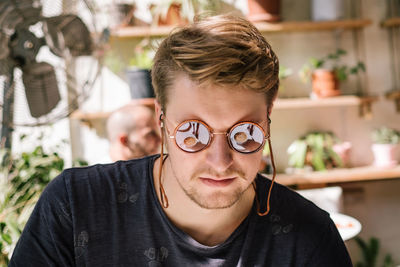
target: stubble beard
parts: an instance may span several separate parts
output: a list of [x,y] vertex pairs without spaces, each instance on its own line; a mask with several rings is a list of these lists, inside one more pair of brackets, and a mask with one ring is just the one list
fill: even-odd
[[[200,207],[206,209],[225,209],[231,207],[239,201],[252,184],[250,183],[244,188],[239,186],[235,187],[233,191],[228,192],[220,190],[216,191],[211,194],[202,194],[198,188],[204,188],[204,186],[195,186],[198,182],[199,176],[201,173],[216,174],[216,172],[211,170],[205,171],[196,171],[191,177],[187,186],[183,185],[180,180],[176,173],[174,168],[170,162],[170,166],[174,177],[185,194],[190,199]],[[230,169],[222,176],[229,177],[237,177],[234,179],[244,180],[249,181],[245,177],[245,172],[238,170]],[[233,181],[236,183],[238,181]]]

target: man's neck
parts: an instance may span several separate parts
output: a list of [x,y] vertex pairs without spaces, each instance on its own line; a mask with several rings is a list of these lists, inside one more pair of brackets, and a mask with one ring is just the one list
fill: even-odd
[[[243,221],[249,213],[252,207],[254,199],[254,190],[252,186],[249,187],[235,204],[228,208],[220,209],[208,209],[202,208],[188,197],[184,192],[174,177],[168,176],[168,168],[164,165],[162,183],[169,201],[169,207],[163,210],[167,216],[175,226],[179,228],[201,244],[211,246],[217,245],[225,241]],[[153,168],[154,186],[160,200],[158,179],[159,171],[159,163],[160,159],[157,159]]]

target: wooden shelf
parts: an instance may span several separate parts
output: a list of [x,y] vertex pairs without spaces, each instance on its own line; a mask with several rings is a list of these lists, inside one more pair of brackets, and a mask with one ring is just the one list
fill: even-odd
[[390,100],[400,100],[400,90],[398,90],[396,91],[389,92],[386,94],[386,98]]
[[79,110],[77,110],[71,114],[70,118],[74,119],[79,120],[85,123],[90,123],[90,121],[95,120],[106,120],[111,113],[112,112],[99,112],[85,113]]
[[400,179],[400,164],[392,168],[380,168],[372,166],[367,166],[361,167],[337,169],[326,171],[315,172],[300,174],[277,174],[276,179],[277,182],[288,186],[294,186],[298,188],[307,188],[320,187],[345,183],[353,182],[370,181],[390,179]]
[[392,17],[394,18],[390,18],[383,21],[381,25],[383,26],[381,27],[393,27],[400,26],[400,17]]
[[[358,29],[369,25],[373,22],[368,19],[353,19],[349,20],[327,21],[290,21],[275,23],[255,23],[255,25],[262,33],[275,32],[291,32],[314,31],[327,31],[339,29]],[[177,26],[159,26],[155,27],[149,26],[134,26],[132,27],[124,27],[112,31],[111,37],[117,39],[135,38],[156,37],[162,37],[167,35]]]
[[[378,99],[375,97],[362,97],[352,96],[338,96],[329,98],[317,99],[313,100],[309,98],[295,98],[277,99],[274,104],[274,110],[285,110],[307,108],[339,107],[342,106],[360,106],[366,103],[370,104]],[[79,120],[89,126],[93,124],[93,121],[100,120],[106,120],[111,112],[97,112],[85,113],[78,110],[71,114],[71,118],[74,119]],[[136,100],[135,105],[136,102],[142,104],[147,105],[151,108],[154,108],[154,99],[142,99],[139,101]]]
[[277,23],[255,23],[256,27],[262,32],[291,32],[314,31],[328,31],[341,29],[345,30],[362,28],[371,24],[373,22],[368,19],[353,19],[349,20],[327,21],[292,21]]
[[274,106],[274,110],[294,109],[305,108],[330,107],[351,106],[359,106],[365,104],[371,103],[377,100],[377,97],[362,97],[347,95],[349,96],[338,96],[334,97],[317,99],[303,98],[280,98],[275,101]]
[[112,30],[111,37],[114,38],[119,39],[134,38],[155,37],[162,37],[167,35],[177,26],[159,26],[155,27],[147,26],[133,26],[131,27],[122,27],[113,31]]

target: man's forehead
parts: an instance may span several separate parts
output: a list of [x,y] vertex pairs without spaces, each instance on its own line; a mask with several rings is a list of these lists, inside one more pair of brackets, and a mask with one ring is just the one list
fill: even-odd
[[222,127],[229,126],[240,121],[249,121],[260,122],[266,120],[267,116],[267,108],[264,94],[253,91],[237,86],[235,87],[212,85],[205,86],[191,81],[182,76],[175,81],[174,85],[169,92],[166,115],[176,123],[189,119],[196,119],[201,120],[213,127]]

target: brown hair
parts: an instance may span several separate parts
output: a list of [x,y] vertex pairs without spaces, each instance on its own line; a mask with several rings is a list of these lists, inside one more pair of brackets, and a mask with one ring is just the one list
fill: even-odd
[[165,110],[167,102],[167,90],[172,84],[177,74],[182,72],[188,75],[190,79],[200,84],[209,83],[220,85],[240,85],[252,90],[265,93],[268,107],[271,108],[279,86],[279,64],[278,59],[268,43],[254,25],[242,18],[230,15],[218,15],[196,21],[190,25],[172,32],[160,45],[156,53],[152,70],[152,81],[158,101]]

